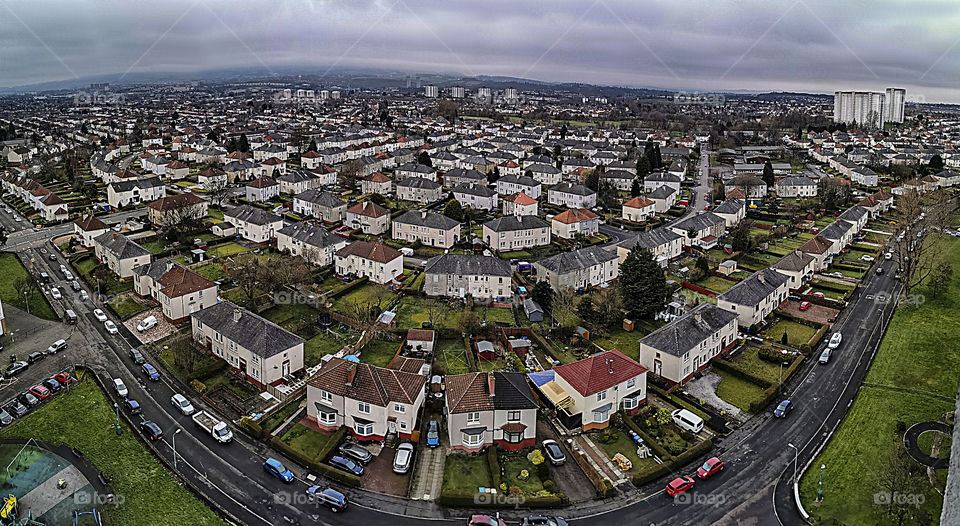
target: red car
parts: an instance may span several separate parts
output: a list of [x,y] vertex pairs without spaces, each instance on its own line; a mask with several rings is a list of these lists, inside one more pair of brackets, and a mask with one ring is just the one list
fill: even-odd
[[498,517],[488,515],[476,514],[471,516],[468,526],[506,526],[506,523]]
[[800,303],[799,308],[800,311],[803,311],[808,310],[811,304],[809,301],[804,301]]
[[712,457],[703,464],[697,471],[697,475],[700,479],[704,480],[723,470],[725,464],[717,457]]
[[825,296],[823,292],[821,292],[817,291],[817,292],[808,293],[811,295],[820,298],[825,298]]
[[665,490],[667,495],[671,497],[674,497],[691,489],[695,483],[694,479],[688,476],[681,476],[668,483]]
[[39,399],[43,400],[49,397],[51,393],[49,389],[42,385],[38,384],[33,386],[29,390],[29,392]]
[[76,380],[67,372],[62,372],[55,375],[54,379],[58,381],[61,385],[65,385],[71,383]]

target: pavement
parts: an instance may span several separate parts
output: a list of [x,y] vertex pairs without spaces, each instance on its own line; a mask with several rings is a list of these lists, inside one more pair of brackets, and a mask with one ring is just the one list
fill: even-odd
[[702,377],[692,380],[683,386],[683,391],[698,399],[703,400],[706,404],[725,412],[727,416],[740,421],[749,418],[750,414],[745,414],[741,409],[717,396],[716,391],[717,386],[723,378],[711,371],[706,373]]

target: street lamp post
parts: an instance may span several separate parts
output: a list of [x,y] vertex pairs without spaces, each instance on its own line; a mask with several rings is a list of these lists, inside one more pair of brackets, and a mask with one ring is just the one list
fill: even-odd
[[177,471],[177,462],[176,439],[176,435],[182,431],[182,428],[178,428],[173,434],[172,441],[173,452],[174,470]]
[[122,434],[122,430],[120,426],[119,410],[119,406],[115,401],[114,405],[116,414],[116,432],[117,436]]
[[794,481],[795,485],[798,481],[797,480],[797,475],[798,453],[798,448],[794,445],[792,443],[788,443],[787,445],[795,450],[795,458]]
[[781,360],[779,371],[778,390],[779,392],[782,388],[782,376],[783,366],[788,364],[788,362],[782,362]]
[[823,471],[826,467],[825,464],[821,464],[820,469],[819,481],[818,486],[818,495],[817,500],[822,502],[823,498],[823,492],[822,485],[823,475]]

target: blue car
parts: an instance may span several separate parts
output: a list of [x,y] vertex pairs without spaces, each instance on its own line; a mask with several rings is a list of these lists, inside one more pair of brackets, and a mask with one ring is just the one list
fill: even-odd
[[160,377],[159,372],[155,368],[155,367],[148,363],[144,363],[141,367],[145,375],[152,381],[159,381]]
[[132,415],[142,414],[142,409],[139,403],[135,399],[126,398],[123,402],[125,409]]
[[319,486],[315,485],[307,488],[306,493],[310,501],[316,502],[320,505],[325,505],[330,507],[333,512],[339,512],[347,509],[347,498],[341,493],[331,488],[322,488]]
[[363,471],[363,466],[351,459],[340,455],[334,455],[329,461],[330,465],[339,469],[358,476],[362,475]]
[[284,466],[279,460],[272,458],[268,458],[264,464],[264,468],[268,473],[282,481],[288,483],[293,482],[294,478],[293,473]]
[[782,418],[786,417],[789,412],[793,410],[793,406],[790,400],[783,400],[777,407],[774,411],[774,417],[778,418]]
[[426,442],[429,447],[437,447],[440,445],[439,436],[439,428],[437,420],[430,420],[428,426],[428,431],[426,437]]

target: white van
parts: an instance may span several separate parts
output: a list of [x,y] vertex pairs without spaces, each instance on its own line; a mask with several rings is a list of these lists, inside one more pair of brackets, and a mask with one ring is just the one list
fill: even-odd
[[674,423],[681,428],[694,433],[699,433],[703,428],[704,423],[703,419],[690,411],[685,409],[679,409],[672,412],[671,415]]
[[138,323],[137,328],[138,332],[143,332],[152,328],[157,325],[158,319],[152,315],[145,318]]

